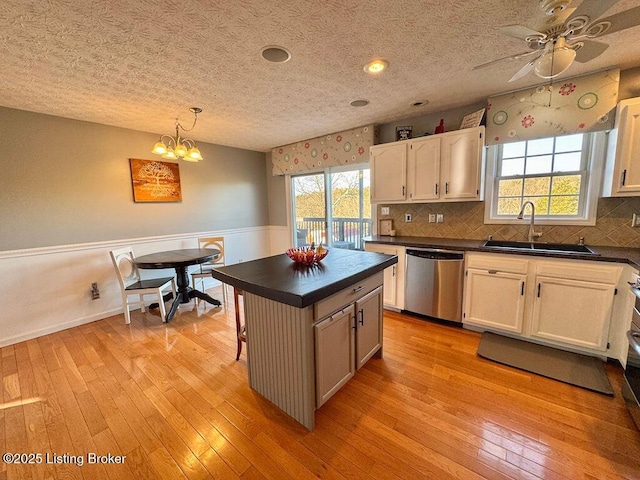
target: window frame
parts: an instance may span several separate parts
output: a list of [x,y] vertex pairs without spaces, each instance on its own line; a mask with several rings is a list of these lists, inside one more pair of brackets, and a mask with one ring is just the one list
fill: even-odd
[[[597,204],[601,188],[602,173],[606,152],[607,135],[604,131],[584,133],[583,148],[582,154],[585,163],[584,178],[579,196],[579,216],[562,216],[536,215],[536,224],[545,225],[565,225],[592,226],[596,224]],[[507,177],[500,177],[498,174],[501,161],[502,144],[487,146],[487,159],[485,189],[485,224],[521,224],[522,220],[517,219],[517,215],[497,215],[498,189],[498,183],[501,178],[534,178],[547,176],[542,174]],[[575,172],[562,172],[562,174]],[[548,176],[553,176],[550,172]]]

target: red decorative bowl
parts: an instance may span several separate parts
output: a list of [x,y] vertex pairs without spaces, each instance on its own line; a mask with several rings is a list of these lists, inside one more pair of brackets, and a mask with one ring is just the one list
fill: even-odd
[[329,254],[329,250],[325,248],[322,253],[318,254],[316,250],[313,250],[309,247],[299,247],[297,248],[291,248],[286,251],[286,254],[295,262],[299,264],[306,264],[311,265],[319,262]]

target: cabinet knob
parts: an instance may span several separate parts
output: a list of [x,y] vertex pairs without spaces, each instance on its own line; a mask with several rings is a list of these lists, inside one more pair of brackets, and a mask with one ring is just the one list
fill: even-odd
[[364,324],[364,313],[363,309],[360,309],[359,312],[360,316],[360,320],[359,322],[362,327]]
[[360,285],[362,286],[359,286],[355,288],[353,288],[353,293],[357,293],[358,292],[364,288],[364,286]]

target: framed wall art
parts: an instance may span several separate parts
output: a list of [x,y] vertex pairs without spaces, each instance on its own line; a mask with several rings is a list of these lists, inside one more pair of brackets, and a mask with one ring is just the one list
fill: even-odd
[[182,198],[179,168],[179,164],[152,160],[130,159],[131,176],[134,202],[138,203],[143,202],[181,202]]

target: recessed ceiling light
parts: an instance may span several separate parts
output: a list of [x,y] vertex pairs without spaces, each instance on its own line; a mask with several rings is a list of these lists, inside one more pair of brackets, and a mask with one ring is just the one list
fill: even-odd
[[370,62],[366,64],[363,68],[366,73],[374,74],[378,74],[387,69],[389,65],[389,62],[383,59],[375,59]]
[[414,101],[410,103],[410,106],[415,107],[419,107],[427,105],[430,102],[427,100],[417,100],[419,101]]
[[368,100],[362,99],[357,99],[359,100],[354,100],[350,102],[350,106],[355,107],[362,107],[368,105],[370,102]]
[[264,59],[270,62],[277,63],[285,63],[291,58],[291,54],[288,50],[283,47],[277,46],[266,46],[261,49],[261,54]]

